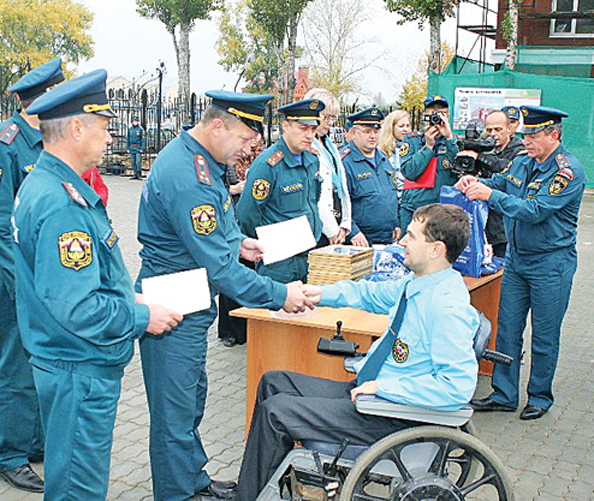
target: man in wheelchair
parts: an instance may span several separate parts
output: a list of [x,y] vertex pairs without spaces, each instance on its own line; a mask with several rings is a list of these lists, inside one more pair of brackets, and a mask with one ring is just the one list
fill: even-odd
[[334,285],[320,287],[305,285],[304,291],[312,301],[322,306],[359,308],[370,312],[390,315],[389,327],[371,347],[365,358],[355,364],[357,379],[350,382],[338,382],[288,372],[276,371],[265,374],[260,383],[249,435],[238,482],[237,501],[254,501],[296,441],[313,440],[341,443],[346,436],[352,444],[369,445],[394,432],[417,424],[399,419],[359,414],[354,403],[359,394],[374,394],[394,402],[447,411],[458,410],[468,403],[475,389],[477,377],[477,363],[473,347],[473,338],[479,324],[478,315],[470,303],[469,294],[460,274],[451,267],[468,242],[470,227],[467,216],[461,208],[451,205],[433,204],[417,209],[401,243],[406,249],[405,265],[414,272],[402,280],[377,283],[344,281]]

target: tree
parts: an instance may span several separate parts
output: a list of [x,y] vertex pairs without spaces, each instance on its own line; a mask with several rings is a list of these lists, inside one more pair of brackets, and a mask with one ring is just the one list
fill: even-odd
[[276,91],[278,80],[278,68],[277,55],[271,35],[262,28],[250,14],[250,8],[251,0],[243,0],[230,7],[223,7],[219,22],[220,35],[217,41],[217,52],[221,58],[219,62],[226,71],[239,73],[235,87],[236,89],[242,78],[247,82],[247,91],[258,93],[272,93]]
[[507,43],[505,61],[505,67],[512,70],[515,68],[517,56],[518,28],[518,23],[519,9],[521,6],[521,0],[509,0],[509,9],[505,14],[503,25],[503,38]]
[[[326,88],[339,98],[348,93],[359,92],[360,88],[357,77],[362,71],[372,65],[382,55],[370,56],[370,46],[377,42],[365,32],[364,37],[358,37],[358,32],[362,25],[370,19],[370,9],[368,4],[359,0],[315,0],[304,10],[304,19],[305,47],[312,71],[312,79],[315,86]],[[361,57],[364,50],[366,57]]]
[[144,17],[151,19],[158,19],[163,23],[172,37],[177,60],[179,85],[178,90],[178,97],[183,115],[187,117],[190,92],[190,59],[189,36],[197,19],[202,20],[209,19],[211,12],[220,8],[224,0],[137,0],[137,12]]
[[303,10],[311,0],[252,0],[250,4],[251,15],[256,22],[270,37],[276,53],[280,77],[279,82],[279,92],[281,104],[293,102],[293,95],[295,84],[295,62],[297,55],[297,36]]
[[418,21],[420,29],[423,29],[425,21],[429,20],[430,32],[429,70],[440,72],[440,49],[441,45],[440,32],[440,27],[447,17],[454,17],[454,7],[458,5],[461,0],[384,0],[389,11],[398,13],[402,18],[399,22],[399,24],[409,21]]
[[[415,108],[419,109],[423,109],[423,103],[427,95],[428,73],[430,52],[428,50],[419,60],[417,69],[411,77],[404,85],[399,98],[403,109],[411,111]],[[440,67],[445,69],[455,54],[455,48],[444,42],[441,47],[440,53],[441,57]]]
[[88,32],[92,24],[93,14],[83,6],[70,0],[2,0],[0,6],[0,93],[3,93],[23,75],[32,69],[58,56],[62,57],[64,63],[78,63],[93,56],[93,41]]

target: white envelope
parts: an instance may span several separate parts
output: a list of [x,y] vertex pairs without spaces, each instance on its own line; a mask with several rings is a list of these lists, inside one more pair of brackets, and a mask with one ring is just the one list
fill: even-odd
[[192,270],[142,279],[143,299],[146,304],[160,304],[177,312],[184,315],[207,309],[211,306],[211,301],[206,269],[202,268]]
[[266,265],[286,259],[308,250],[316,246],[316,241],[310,226],[307,216],[304,215],[296,218],[281,222],[255,228],[258,239],[264,248],[263,263]]

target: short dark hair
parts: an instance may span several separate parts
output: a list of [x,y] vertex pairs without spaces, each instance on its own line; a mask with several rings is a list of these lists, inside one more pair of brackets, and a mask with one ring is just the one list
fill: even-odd
[[435,203],[418,208],[413,215],[413,219],[425,224],[423,232],[428,242],[442,241],[446,247],[446,258],[452,265],[460,255],[468,243],[470,234],[470,224],[468,216],[462,208],[454,205],[448,204]]

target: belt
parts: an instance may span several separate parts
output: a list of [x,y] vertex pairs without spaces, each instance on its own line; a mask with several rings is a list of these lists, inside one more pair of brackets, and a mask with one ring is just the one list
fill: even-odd
[[69,362],[61,360],[49,360],[32,356],[29,361],[31,364],[48,370],[53,368],[80,375],[100,378],[114,380],[121,379],[124,374],[124,367],[116,366],[102,366],[85,362]]

